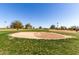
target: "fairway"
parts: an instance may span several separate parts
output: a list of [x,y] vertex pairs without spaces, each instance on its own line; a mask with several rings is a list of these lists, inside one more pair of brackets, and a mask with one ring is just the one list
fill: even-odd
[[[55,31],[43,30],[38,30],[37,31],[38,32],[51,32],[63,34],[77,37],[75,38],[66,38],[64,41],[63,39],[59,40],[33,40],[25,38],[16,38],[8,36],[8,35],[12,33],[16,33],[17,31],[0,31],[0,54],[3,55],[1,54],[6,55],[19,55],[17,54],[21,55],[19,54],[24,55],[69,55],[74,54],[78,55],[79,53],[79,33],[78,32],[71,34],[73,33],[68,33]],[[32,32],[36,31],[36,30],[29,30],[27,31]],[[22,30],[18,31],[21,32],[24,30]],[[25,30],[23,31],[25,32]]]

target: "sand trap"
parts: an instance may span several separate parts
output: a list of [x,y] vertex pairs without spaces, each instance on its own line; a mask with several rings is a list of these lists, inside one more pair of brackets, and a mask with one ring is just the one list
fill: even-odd
[[19,33],[14,33],[9,35],[13,37],[24,38],[37,39],[58,39],[71,38],[71,36],[68,36],[60,34],[54,33],[42,32],[17,32]]

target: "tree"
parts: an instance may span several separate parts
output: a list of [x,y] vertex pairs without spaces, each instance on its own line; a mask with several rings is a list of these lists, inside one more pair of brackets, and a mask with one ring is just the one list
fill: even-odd
[[6,28],[9,29],[8,25]]
[[61,30],[65,30],[68,29],[64,26],[61,26],[60,28]]
[[51,25],[50,28],[51,29],[55,29],[55,25]]
[[42,26],[39,26],[39,29],[42,29]]
[[72,26],[68,29],[70,30],[74,30],[79,31],[79,26]]
[[31,27],[34,29],[35,29],[35,27]]
[[72,26],[68,29],[72,30],[76,30],[77,26]]
[[25,25],[25,28],[28,29],[32,29],[32,25],[29,23]]
[[11,23],[10,28],[13,28],[18,30],[22,28],[23,28],[23,26],[21,22],[17,20],[15,21],[14,21]]

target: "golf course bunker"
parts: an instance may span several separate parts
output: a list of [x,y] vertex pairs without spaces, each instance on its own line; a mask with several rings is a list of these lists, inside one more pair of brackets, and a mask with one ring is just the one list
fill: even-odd
[[68,36],[60,34],[55,33],[43,32],[20,32],[16,33],[10,34],[10,36],[19,38],[23,38],[36,39],[58,39],[71,38],[71,36]]

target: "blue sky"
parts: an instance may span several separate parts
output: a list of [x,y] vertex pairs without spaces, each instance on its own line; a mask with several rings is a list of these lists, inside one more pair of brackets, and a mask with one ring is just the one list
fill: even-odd
[[[12,3],[14,4],[10,3],[11,4],[5,3],[7,4],[3,3],[5,4],[0,4],[0,27],[10,26],[8,25],[10,25],[12,21],[16,20],[20,20],[23,24],[24,25],[27,23],[31,23],[33,26],[38,27],[40,26],[45,27],[50,27],[50,25],[54,24],[55,26],[57,22],[59,22],[59,26],[63,26],[61,25],[66,26],[67,26],[67,27],[75,25],[79,26],[79,4],[70,4],[64,3],[66,4],[62,3],[64,4],[50,3],[18,3],[20,4]],[[6,20],[6,24],[5,22]]]

